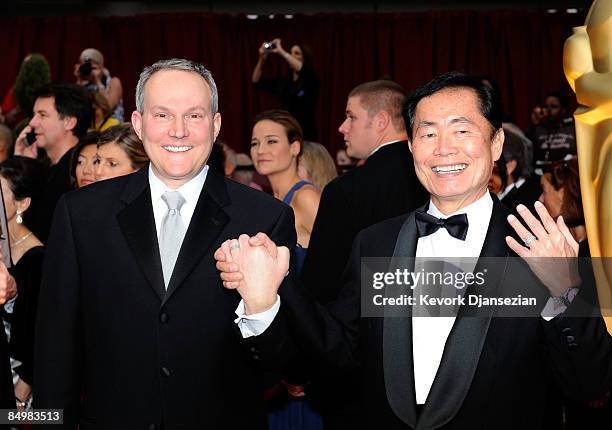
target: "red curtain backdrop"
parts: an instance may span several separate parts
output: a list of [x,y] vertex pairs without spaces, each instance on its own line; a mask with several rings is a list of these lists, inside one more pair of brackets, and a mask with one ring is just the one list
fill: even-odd
[[[505,110],[522,128],[527,125],[529,113],[548,91],[566,86],[562,68],[562,47],[573,26],[583,25],[585,15],[528,11],[438,11],[433,12],[390,14],[337,14],[297,15],[290,19],[284,17],[249,19],[245,16],[202,13],[157,14],[126,17],[0,17],[0,94],[4,95],[14,82],[21,61],[29,52],[40,52],[49,60],[54,81],[74,82],[73,67],[82,49],[93,46],[103,52],[107,68],[123,82],[127,121],[134,106],[134,91],[141,68],[162,58],[181,57],[200,61],[212,71],[219,88],[221,110],[223,121],[221,137],[238,151],[248,151],[251,121],[259,111],[277,106],[274,97],[256,91],[250,82],[251,72],[257,60],[257,49],[263,41],[280,37],[286,50],[298,42],[310,46],[314,54],[315,68],[322,81],[317,114],[320,141],[333,152],[344,145],[337,129],[343,119],[347,94],[356,84],[389,75],[409,91],[439,73],[452,70],[491,75],[500,85]],[[272,56],[265,66],[264,75],[278,75],[288,73],[285,60]]]

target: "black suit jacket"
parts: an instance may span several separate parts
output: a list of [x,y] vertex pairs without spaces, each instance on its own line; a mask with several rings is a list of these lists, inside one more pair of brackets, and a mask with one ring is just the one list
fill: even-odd
[[56,165],[50,166],[46,175],[46,179],[41,193],[32,199],[32,205],[29,211],[25,215],[25,222],[30,228],[41,242],[46,243],[48,238],[55,208],[60,197],[67,192],[73,189],[70,173],[71,162],[74,152],[74,148],[70,148],[61,158]]
[[328,184],[323,191],[317,215],[312,232],[302,274],[302,282],[321,302],[328,302],[336,297],[342,285],[341,280],[342,272],[347,263],[353,241],[358,232],[365,228],[384,220],[412,211],[424,203],[428,196],[416,176],[412,157],[406,141],[400,141],[381,148],[366,160],[363,166],[349,171]]
[[164,287],[148,179],[148,169],[144,168],[135,174],[97,183],[62,197],[58,203],[44,266],[36,332],[34,393],[37,408],[64,408],[66,428],[97,429],[150,429],[204,429],[265,428],[258,369],[265,365],[267,350],[263,349],[255,360],[250,360],[236,334],[234,311],[240,299],[238,292],[223,289],[212,254],[227,239],[262,231],[291,248],[295,246],[294,218],[290,208],[269,196],[225,179],[211,168],[185,236],[167,291]]
[[516,213],[516,205],[522,204],[531,209],[532,209],[534,204],[539,198],[542,193],[542,189],[540,183],[540,176],[535,175],[526,179],[521,188],[513,188],[501,201],[506,206]]
[[[496,318],[492,313],[482,318],[467,317],[460,313],[447,340],[440,366],[421,415],[417,420],[412,353],[412,332],[411,307],[407,308],[408,314],[402,317],[361,318],[361,262],[363,257],[415,256],[417,237],[413,213],[379,223],[361,232],[355,241],[346,274],[346,284],[337,300],[325,307],[308,298],[307,293],[290,284],[281,289],[281,310],[266,334],[268,338],[277,334],[289,355],[293,342],[298,342],[325,364],[332,374],[342,374],[358,368],[362,391],[344,393],[360,400],[359,428],[410,429],[539,429],[545,426],[546,403],[558,385],[573,398],[589,399],[598,398],[609,387],[610,339],[601,318],[566,318],[580,301],[582,290],[566,312],[550,321],[538,317],[524,318]],[[506,269],[497,275],[495,285],[537,282],[521,260],[512,259],[503,237],[511,233],[506,220],[508,211],[495,199],[494,208],[481,256],[498,257],[507,261]],[[406,241],[396,241],[403,228]]]

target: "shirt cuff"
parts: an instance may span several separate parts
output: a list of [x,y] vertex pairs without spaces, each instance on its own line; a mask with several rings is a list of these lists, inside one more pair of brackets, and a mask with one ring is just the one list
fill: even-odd
[[270,309],[256,314],[246,315],[245,310],[244,303],[242,299],[235,310],[237,317],[234,321],[237,324],[243,338],[246,338],[260,335],[269,327],[279,311],[280,305],[280,296],[277,294],[276,302]]
[[578,288],[572,287],[566,293],[562,298],[556,297],[550,297],[541,313],[541,316],[544,320],[549,321],[560,314],[564,312],[574,299],[578,292]]

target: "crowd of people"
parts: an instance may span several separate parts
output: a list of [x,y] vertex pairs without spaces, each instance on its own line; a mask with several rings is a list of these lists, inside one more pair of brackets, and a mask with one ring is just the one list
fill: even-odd
[[[278,95],[278,109],[263,111],[253,119],[249,154],[236,152],[238,145],[216,142],[221,124],[215,80],[202,65],[186,60],[163,60],[143,70],[136,91],[136,110],[125,123],[121,80],[110,73],[100,50],[85,48],[74,67],[75,83],[52,83],[44,70],[44,57],[32,53],[21,66],[43,69],[42,78],[26,83],[18,79],[2,103],[0,131],[0,176],[7,232],[1,232],[10,252],[0,264],[0,306],[5,330],[0,332],[0,409],[62,408],[65,428],[235,428],[247,426],[276,429],[413,428],[422,419],[426,429],[449,423],[449,430],[471,423],[480,428],[581,428],[585,421],[596,427],[609,418],[612,360],[610,340],[599,317],[563,321],[577,293],[576,285],[552,285],[542,277],[537,280],[564,304],[553,320],[502,321],[489,318],[490,327],[445,326],[413,320],[411,334],[404,340],[405,329],[385,325],[385,330],[413,347],[408,355],[403,347],[390,351],[379,319],[360,318],[359,258],[397,255],[419,257],[525,255],[576,257],[589,255],[579,180],[575,133],[566,95],[554,91],[531,113],[529,130],[522,131],[502,114],[492,79],[448,72],[409,94],[391,79],[358,84],[347,96],[345,120],[338,126],[346,147],[333,155],[317,139],[315,112],[319,83],[309,48],[297,43],[285,52],[280,38],[262,43],[252,79],[254,86]],[[478,357],[471,367],[459,359],[453,365],[468,378],[448,383],[463,386],[462,394],[447,386],[453,411],[443,411],[441,379],[453,358],[451,348],[463,339],[466,353]],[[270,54],[282,56],[290,69],[284,78],[267,77],[263,67]],[[575,255],[533,244],[549,241],[549,235],[567,231],[564,250],[576,248]],[[508,369],[499,388],[488,389],[497,354]],[[443,221],[460,216],[471,228],[459,239]],[[567,355],[561,337],[582,350],[579,358]],[[423,237],[406,224],[435,223]],[[233,411],[237,393],[249,398],[241,413]],[[547,370],[541,349],[558,355]],[[493,238],[489,228],[523,240]],[[526,399],[517,401],[523,382],[530,392]],[[15,99],[16,94],[30,94],[31,104]],[[521,419],[518,404],[530,403]]]

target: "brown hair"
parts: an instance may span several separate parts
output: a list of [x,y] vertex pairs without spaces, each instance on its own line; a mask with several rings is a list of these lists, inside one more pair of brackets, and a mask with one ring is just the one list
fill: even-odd
[[322,145],[320,143],[305,141],[302,147],[302,156],[299,162],[305,162],[308,167],[308,173],[315,186],[321,190],[332,180],[337,176],[336,166],[328,150]]
[[406,92],[400,85],[390,80],[378,80],[363,83],[355,87],[349,94],[349,98],[358,96],[362,107],[368,111],[368,116],[370,119],[379,112],[384,111],[390,115],[394,128],[398,131],[405,131],[405,125],[402,114],[404,104],[406,100]]
[[580,187],[580,182],[577,158],[571,160],[555,162],[547,166],[544,170],[544,174],[556,191],[563,189],[563,199],[561,207],[561,214],[568,227],[574,227],[585,224]]
[[303,142],[304,144],[302,128],[296,118],[290,113],[288,111],[275,109],[276,110],[271,110],[265,111],[257,115],[253,124],[254,125],[264,120],[268,120],[274,122],[283,126],[290,144],[297,140],[300,144],[300,152],[298,155],[298,159],[302,153]]
[[126,154],[130,158],[132,169],[141,169],[149,160],[142,143],[134,131],[130,123],[123,123],[109,128],[103,133],[100,136],[97,146],[99,148],[105,144],[116,143]]

